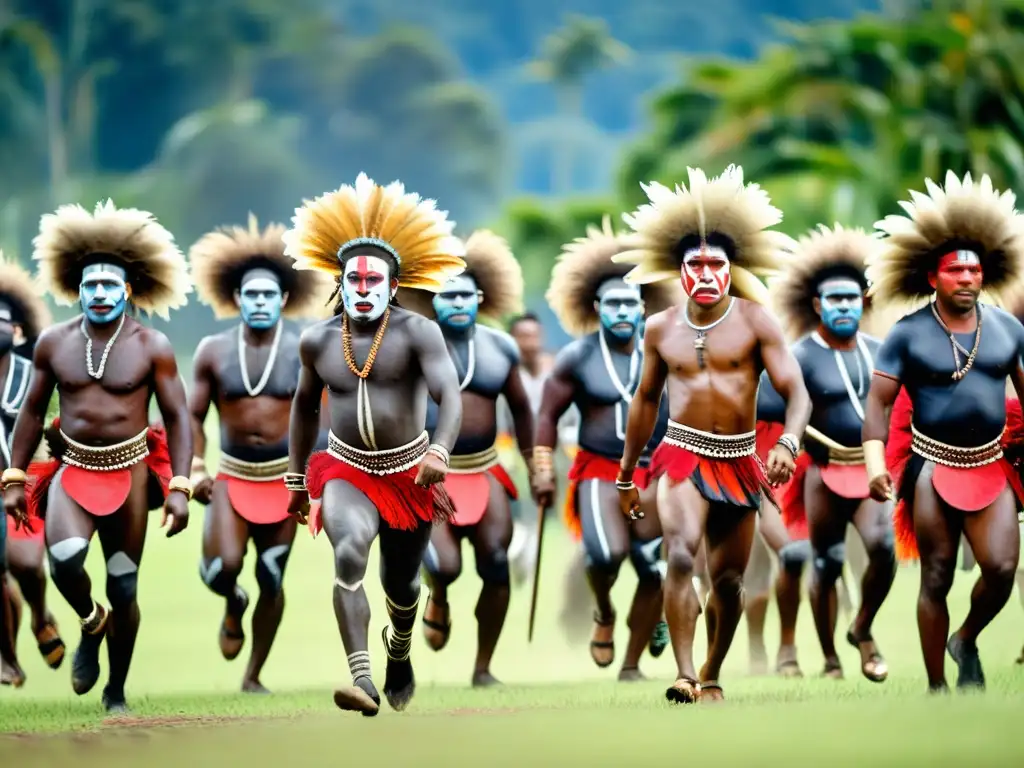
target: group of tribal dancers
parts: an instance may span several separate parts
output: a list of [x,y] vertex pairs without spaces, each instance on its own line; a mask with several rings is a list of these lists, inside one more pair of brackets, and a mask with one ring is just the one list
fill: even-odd
[[[375,716],[382,698],[371,676],[368,600],[363,586],[372,542],[378,538],[386,606],[384,695],[394,710],[405,710],[416,689],[410,649],[420,613],[422,571],[428,586],[421,627],[434,651],[446,647],[454,623],[447,590],[462,572],[462,539],[471,542],[480,585],[473,686],[495,685],[491,664],[511,599],[510,546],[519,491],[498,457],[501,408],[506,406],[533,500],[546,511],[558,496],[556,463],[569,409],[578,415],[578,433],[565,490],[565,523],[580,542],[594,607],[590,654],[600,668],[615,663],[613,585],[627,556],[638,576],[619,679],[640,680],[639,658],[672,647],[678,671],[666,697],[677,703],[723,700],[720,672],[744,610],[744,582],[755,540],[777,555],[781,640],[778,673],[801,675],[793,639],[803,571],[810,568],[809,599],[829,678],[844,675],[834,646],[848,526],[854,528],[866,551],[858,608],[844,638],[860,652],[862,675],[882,683],[889,671],[871,630],[901,560],[920,559],[921,579],[917,619],[930,690],[948,691],[942,665],[947,651],[959,667],[958,687],[985,686],[976,640],[1009,599],[1019,564],[1024,327],[1012,311],[1024,307],[1024,226],[1012,193],[952,172],[875,226],[880,232],[822,226],[795,241],[777,230],[783,214],[734,166],[715,178],[691,168],[685,186],[643,185],[649,202],[622,218],[629,229],[617,232],[608,218],[563,248],[546,299],[573,340],[542,375],[536,368],[538,323],[520,313],[507,334],[499,323],[522,312],[524,276],[506,241],[486,229],[458,238],[446,213],[397,182],[382,187],[365,176],[297,207],[291,225],[227,226],[203,236],[185,255],[151,213],[100,203],[92,213],[74,204],[43,216],[34,247],[35,275],[0,261],[0,375],[5,381],[0,422],[6,526],[0,526],[0,650],[5,685],[24,685],[15,642],[24,602],[39,651],[53,669],[62,665],[66,647],[45,601],[46,573],[80,619],[80,638],[71,660],[72,689],[85,695],[99,680],[104,639],[109,668],[101,699],[109,712],[126,711],[125,688],[140,620],[136,588],[150,511],[161,509],[168,538],[187,528],[191,499],[206,506],[198,576],[225,604],[217,641],[226,660],[240,655],[250,597],[237,583],[251,538],[258,586],[243,691],[266,692],[259,678],[283,615],[285,570],[299,523],[328,538],[335,565],[333,605],[352,680],[333,693],[338,708]],[[194,291],[219,319],[241,316],[239,325],[200,341],[186,387],[167,336],[140,322],[139,311],[167,319]],[[980,570],[968,616],[952,634],[946,604],[963,538]],[[84,565],[95,532],[106,564],[105,601],[97,596]],[[212,406],[221,425],[216,475],[207,470],[205,422]],[[705,614],[708,656],[698,671],[692,654],[697,618]],[[42,295],[82,313],[53,325]],[[300,333],[281,319],[306,321]],[[154,397],[161,418],[149,421]]]

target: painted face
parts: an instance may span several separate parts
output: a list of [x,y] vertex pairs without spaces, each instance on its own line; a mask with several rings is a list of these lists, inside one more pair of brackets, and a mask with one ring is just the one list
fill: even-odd
[[701,248],[690,249],[685,253],[681,273],[683,287],[694,302],[703,306],[713,306],[723,299],[728,293],[731,281],[729,258],[723,249],[705,244]]
[[819,287],[820,316],[823,324],[831,333],[840,338],[851,338],[858,330],[863,311],[863,297],[861,287],[857,281],[846,278],[836,278],[823,281]]
[[120,318],[126,307],[129,294],[125,270],[117,265],[98,263],[86,267],[83,271],[80,287],[80,302],[84,313],[89,322],[99,325],[112,322]]
[[929,275],[929,282],[939,296],[958,308],[966,311],[974,307],[981,292],[983,280],[983,271],[978,254],[968,250],[957,250],[941,257],[935,273]]
[[345,265],[341,288],[343,303],[346,312],[353,321],[366,323],[375,321],[381,317],[387,308],[394,294],[388,262],[380,257],[369,255],[357,255],[349,258]]
[[441,292],[434,295],[433,304],[438,323],[444,327],[455,329],[462,329],[470,327],[476,322],[480,300],[480,295],[475,282],[472,277],[460,275],[448,280]]
[[15,327],[13,323],[13,315],[9,306],[0,301],[0,355],[4,355],[8,353],[14,345]]
[[254,270],[244,276],[238,295],[238,302],[243,322],[255,330],[262,330],[273,328],[280,319],[285,299],[278,281],[266,270]]
[[644,307],[639,289],[618,279],[608,281],[599,289],[597,307],[602,327],[619,340],[626,341],[634,337],[643,319]]

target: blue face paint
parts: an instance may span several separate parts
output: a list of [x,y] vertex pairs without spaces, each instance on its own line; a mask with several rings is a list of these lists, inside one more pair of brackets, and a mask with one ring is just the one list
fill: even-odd
[[111,264],[94,264],[84,268],[80,285],[80,301],[83,313],[89,322],[98,325],[110,323],[121,317],[126,308],[128,299],[128,292],[125,269]]
[[819,299],[821,307],[821,321],[831,334],[839,338],[844,339],[852,337],[858,330],[863,311],[862,289],[859,283],[852,279],[838,279],[825,280],[819,287]]
[[476,323],[479,306],[479,294],[475,281],[470,277],[461,275],[450,279],[439,293],[434,295],[433,304],[438,323],[444,328],[459,330],[467,329]]
[[599,291],[598,310],[601,326],[615,338],[621,341],[627,341],[636,335],[643,319],[644,308],[638,288],[626,285],[621,279],[607,282]]
[[284,297],[279,284],[268,272],[263,271],[245,279],[239,292],[238,301],[243,322],[254,330],[265,330],[275,327],[280,318],[284,304]]

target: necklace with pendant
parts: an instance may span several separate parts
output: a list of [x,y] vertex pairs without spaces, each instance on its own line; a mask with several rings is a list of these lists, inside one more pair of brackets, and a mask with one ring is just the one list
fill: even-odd
[[706,325],[699,326],[692,322],[689,316],[688,307],[688,303],[684,308],[684,319],[689,328],[695,332],[694,346],[697,353],[698,366],[703,370],[706,366],[704,354],[706,346],[706,338],[708,333],[728,317],[734,305],[733,297],[729,296],[729,304],[721,316],[716,320]]

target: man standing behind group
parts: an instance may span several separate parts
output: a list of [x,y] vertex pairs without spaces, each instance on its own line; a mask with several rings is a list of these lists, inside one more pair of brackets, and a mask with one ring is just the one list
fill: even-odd
[[[742,170],[731,165],[720,177],[709,180],[700,169],[689,169],[689,188],[678,185],[675,192],[655,182],[643,187],[650,201],[625,219],[635,232],[635,247],[614,260],[637,265],[626,279],[640,284],[680,279],[688,297],[685,303],[648,318],[644,346],[644,368],[630,410],[618,483],[622,512],[634,519],[643,515],[633,471],[655,428],[666,383],[671,416],[665,438],[655,454],[651,470],[659,476],[659,506],[669,570],[665,588],[666,615],[678,666],[678,681],[666,692],[669,700],[682,703],[723,698],[718,676],[742,614],[742,576],[749,558],[761,495],[790,477],[811,407],[797,362],[789,350],[779,324],[762,304],[741,297],[765,298],[766,290],[755,275],[779,269],[783,250],[793,246],[789,237],[767,229],[781,222],[782,214],[756,184],[744,184]],[[756,398],[761,370],[787,402],[785,431],[768,455],[767,472],[756,455]],[[708,657],[698,679],[692,661],[692,627],[700,608],[692,581],[695,557],[706,535],[712,590],[707,605]]]
[[[450,278],[464,271],[463,244],[451,235],[453,225],[433,202],[407,192],[399,181],[382,187],[361,173],[354,186],[345,185],[297,208],[292,227],[285,235],[286,252],[296,260],[295,268],[322,271],[336,278],[340,295],[335,317],[307,328],[300,339],[300,376],[292,406],[289,441],[289,510],[307,523],[314,537],[323,527],[335,553],[334,608],[353,683],[334,692],[335,705],[371,716],[378,713],[380,697],[372,680],[368,640],[370,610],[364,586],[370,547],[379,534],[382,580],[390,622],[382,631],[387,660],[384,693],[393,709],[405,710],[416,689],[410,654],[420,595],[420,569],[434,522],[451,522],[455,511],[443,484],[461,422],[462,409],[458,378],[440,329],[434,321],[396,304],[398,288],[437,293]],[[311,455],[319,434],[321,395],[327,387],[331,421],[327,450]],[[432,443],[425,428],[428,397],[439,405]],[[309,515],[310,501],[320,502]]]
[[[296,519],[288,514],[288,492],[282,480],[288,468],[288,435],[291,404],[299,376],[299,337],[281,318],[310,315],[330,294],[330,280],[317,272],[293,270],[292,259],[284,254],[283,225],[272,224],[261,232],[254,217],[250,217],[247,228],[231,227],[205,234],[191,249],[189,256],[199,300],[211,307],[217,320],[242,316],[236,328],[203,338],[194,355],[194,383],[190,405],[195,455],[191,465],[195,499],[208,507],[204,528],[200,576],[208,588],[225,599],[225,613],[219,629],[219,647],[225,660],[238,657],[245,639],[242,621],[250,598],[237,582],[250,538],[257,555],[255,574],[260,593],[253,615],[253,647],[242,683],[242,691],[266,693],[259,679],[284,611],[283,579],[296,528]],[[216,479],[207,473],[205,423],[211,404],[217,409],[220,432],[220,454]]]
[[[45,537],[53,582],[81,620],[81,640],[72,660],[72,687],[79,696],[91,690],[100,676],[99,648],[106,637],[111,673],[101,699],[109,712],[126,709],[124,689],[141,617],[135,595],[150,510],[163,506],[169,537],[180,533],[187,526],[192,442],[185,390],[168,337],[131,317],[135,308],[169,319],[169,310],[185,305],[191,287],[186,261],[169,233],[146,211],[116,208],[109,200],[90,213],[78,205],[66,205],[43,217],[34,252],[43,286],[62,304],[80,303],[83,314],[45,330],[36,344],[29,392],[15,425],[10,466],[3,474],[5,509],[23,526],[31,508],[45,518]],[[60,413],[53,460],[37,475],[26,505],[26,468],[43,435],[48,404],[56,388]],[[108,609],[93,599],[91,580],[84,567],[92,534],[98,533],[106,564]],[[155,396],[166,432],[149,426],[149,406]]]

